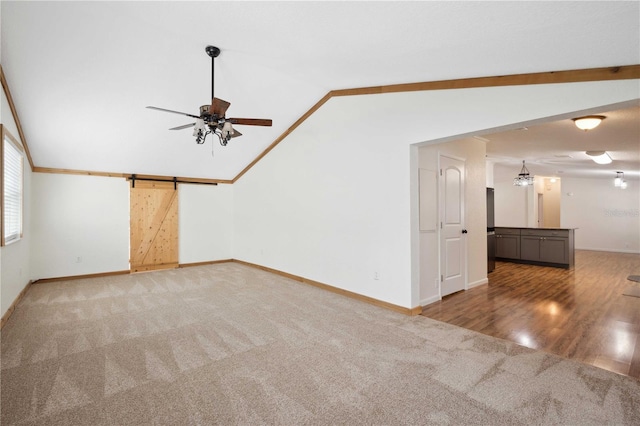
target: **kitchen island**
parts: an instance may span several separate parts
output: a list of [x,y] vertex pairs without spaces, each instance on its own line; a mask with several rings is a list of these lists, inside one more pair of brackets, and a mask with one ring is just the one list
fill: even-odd
[[573,267],[575,262],[574,241],[575,228],[528,228],[506,227],[495,227],[496,239],[496,260],[506,261],[564,268],[569,269]]

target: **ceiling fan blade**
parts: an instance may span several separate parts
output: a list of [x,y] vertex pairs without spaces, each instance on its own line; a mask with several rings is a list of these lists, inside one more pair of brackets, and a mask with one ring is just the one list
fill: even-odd
[[224,117],[225,114],[230,105],[230,103],[221,99],[213,97],[211,105],[210,108],[210,114],[212,115],[216,115],[219,117]]
[[265,126],[272,126],[272,120],[270,119],[261,119],[239,118],[228,118],[227,121],[231,121],[230,122],[235,125],[244,125]]
[[191,127],[192,127],[196,124],[194,123],[190,123],[192,124],[188,124],[168,129],[171,130],[180,130],[185,129]]
[[201,118],[198,116],[194,115],[177,111],[170,110],[162,108],[152,106],[148,106],[145,108],[166,112],[178,114],[187,116],[195,118]]

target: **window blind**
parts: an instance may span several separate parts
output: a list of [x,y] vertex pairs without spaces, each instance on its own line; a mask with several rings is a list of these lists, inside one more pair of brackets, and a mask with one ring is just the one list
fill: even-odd
[[22,232],[23,165],[23,156],[21,151],[9,140],[5,137],[3,142],[4,146],[3,179],[4,189],[4,244],[20,239]]

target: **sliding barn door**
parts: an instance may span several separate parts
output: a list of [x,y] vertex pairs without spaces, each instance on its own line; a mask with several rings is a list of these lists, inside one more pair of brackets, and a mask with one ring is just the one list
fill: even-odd
[[178,192],[173,182],[138,181],[130,189],[130,264],[131,272],[136,272],[161,269],[176,268],[178,264]]

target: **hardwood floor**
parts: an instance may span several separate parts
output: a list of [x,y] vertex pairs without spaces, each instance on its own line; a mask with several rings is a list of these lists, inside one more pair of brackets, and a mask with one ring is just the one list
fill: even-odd
[[624,295],[629,290],[640,287],[640,283],[627,280],[628,275],[640,275],[640,255],[632,254],[588,251],[576,251],[576,265],[572,270],[501,262],[496,262],[496,269],[489,274],[489,284],[447,296],[441,301],[425,306],[421,315],[469,329],[596,366],[608,370],[640,379],[640,298]]

